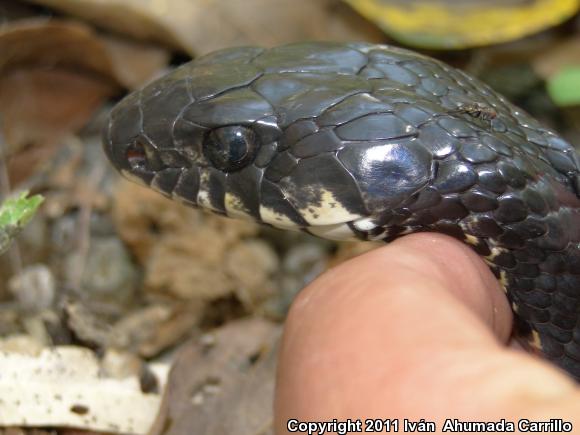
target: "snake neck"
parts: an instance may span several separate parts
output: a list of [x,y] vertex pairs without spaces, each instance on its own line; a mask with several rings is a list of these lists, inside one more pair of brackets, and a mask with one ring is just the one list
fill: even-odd
[[[578,292],[580,288],[580,200],[573,190],[549,179],[540,179],[498,196],[493,209],[467,213],[459,194],[451,194],[437,197],[429,186],[405,206],[383,213],[370,224],[368,219],[364,230],[356,223],[350,224],[360,239],[391,241],[403,235],[418,232],[435,232],[447,234],[467,244],[487,263],[505,291],[516,317],[514,335],[526,348],[543,355],[580,381],[580,334],[577,330],[580,308]],[[517,207],[504,216],[498,205],[507,196],[513,204],[527,204],[518,217]],[[534,204],[530,198],[539,198],[539,193],[546,199]]]

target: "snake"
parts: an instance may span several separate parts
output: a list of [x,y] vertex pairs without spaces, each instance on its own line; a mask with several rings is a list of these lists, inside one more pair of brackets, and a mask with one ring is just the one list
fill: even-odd
[[533,354],[540,354],[580,381],[580,157],[571,144],[479,80],[440,61],[401,47],[364,43],[303,42],[269,48],[251,47],[229,48],[198,57],[123,98],[111,111],[102,142],[109,160],[122,175],[185,204],[230,217],[246,219],[280,229],[301,231],[326,239],[386,241],[415,232],[442,232],[466,243],[487,263],[506,293],[514,314],[514,334]]

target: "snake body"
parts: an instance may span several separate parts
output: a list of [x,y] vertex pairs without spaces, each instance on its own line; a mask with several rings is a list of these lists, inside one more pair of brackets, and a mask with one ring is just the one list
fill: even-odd
[[111,113],[103,145],[111,161],[123,175],[192,206],[202,207],[231,217],[248,218],[277,228],[300,230],[326,238],[338,239],[389,240],[416,231],[444,232],[467,243],[487,262],[507,293],[517,319],[516,331],[531,347],[580,380],[580,159],[571,145],[478,80],[437,60],[401,48],[368,44],[302,43],[267,49],[252,47],[228,49],[197,58],[122,100]]

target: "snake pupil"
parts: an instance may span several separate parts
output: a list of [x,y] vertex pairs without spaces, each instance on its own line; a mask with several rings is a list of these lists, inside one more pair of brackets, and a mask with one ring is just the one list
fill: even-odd
[[204,145],[204,150],[206,155],[213,165],[218,169],[226,171],[232,171],[241,168],[251,161],[256,149],[256,134],[250,129],[243,126],[226,126],[211,131],[206,138]]

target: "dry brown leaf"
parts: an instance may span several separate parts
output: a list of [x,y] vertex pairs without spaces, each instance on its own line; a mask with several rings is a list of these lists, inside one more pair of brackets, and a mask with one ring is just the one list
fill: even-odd
[[83,127],[98,107],[113,94],[118,93],[122,86],[135,87],[144,82],[167,64],[168,54],[162,50],[143,47],[139,44],[100,38],[91,28],[79,23],[53,19],[49,20],[36,18],[11,22],[0,27],[0,124],[5,145],[3,152],[10,160],[10,172],[13,183],[17,184],[38,169],[39,165],[50,161],[64,138]]
[[131,90],[137,89],[150,80],[164,71],[170,60],[170,53],[165,49],[137,41],[129,40],[110,35],[104,35],[100,37],[107,49],[111,62],[115,78],[125,87]]
[[42,67],[64,69],[97,78],[114,85],[122,85],[131,89],[139,86],[150,79],[166,66],[170,56],[166,50],[137,42],[125,40],[114,36],[102,36],[83,23],[61,19],[49,19],[32,18],[10,22],[0,28],[0,73],[17,68]]
[[9,23],[0,29],[0,124],[6,145],[3,151],[10,160],[9,170],[14,184],[26,178],[42,164],[50,161],[63,137],[83,126],[98,106],[118,89],[116,82],[107,72],[110,68],[105,49],[88,28],[81,25],[64,22],[47,23],[46,20],[30,19]]
[[171,371],[159,414],[149,435],[188,435],[193,433],[208,435],[264,435],[274,433],[272,428],[276,349],[281,331],[281,326],[259,319],[247,319],[230,323],[209,335],[190,342],[183,347]]
[[135,38],[148,41],[157,41],[175,48],[184,48],[183,44],[174,33],[180,33],[171,27],[178,28],[191,22],[192,12],[192,5],[196,2],[189,0],[28,0],[34,3],[61,11],[69,15],[78,17],[96,24],[100,27],[106,28],[121,34],[129,35]]
[[61,145],[61,141],[67,134],[80,128],[85,124],[97,107],[114,92],[114,88],[104,82],[63,70],[33,69],[21,69],[8,72],[0,76],[0,127],[3,131],[8,159],[11,182],[16,185],[25,179],[43,165],[49,163]]
[[62,67],[74,70],[89,71],[104,78],[111,80],[111,64],[106,50],[102,43],[91,29],[83,24],[69,21],[40,19],[36,18],[16,21],[2,26],[0,34],[0,74],[9,69],[33,67],[37,66],[54,67]]
[[34,0],[35,3],[51,7],[96,23],[101,26],[138,38],[159,41],[194,55],[233,45],[259,44],[269,46],[300,40],[360,40],[382,42],[386,38],[375,26],[342,5],[339,0],[230,0],[226,1],[220,0]]
[[62,70],[31,68],[29,69],[19,69],[4,73],[0,78],[0,105],[2,109],[1,126],[4,132],[5,140],[10,146],[8,154],[13,154],[16,150],[37,145],[50,146],[56,143],[70,131],[74,131],[83,126],[96,108],[116,90],[107,83],[84,75]]
[[193,331],[200,318],[200,307],[195,304],[185,304],[176,305],[158,304],[145,307],[134,312],[129,313],[113,326],[108,343],[111,347],[130,350],[145,358],[150,358],[173,346]]
[[[250,45],[273,46],[290,42],[309,40],[329,40],[344,41],[363,40],[373,42],[384,42],[385,36],[373,24],[361,18],[336,0],[280,0],[276,1],[266,0],[231,0],[226,2],[218,0],[209,1],[195,1],[194,20],[192,28],[188,29],[188,47],[195,53],[203,53],[234,45]],[[216,35],[215,29],[221,29]],[[213,35],[209,39],[206,35]]]

